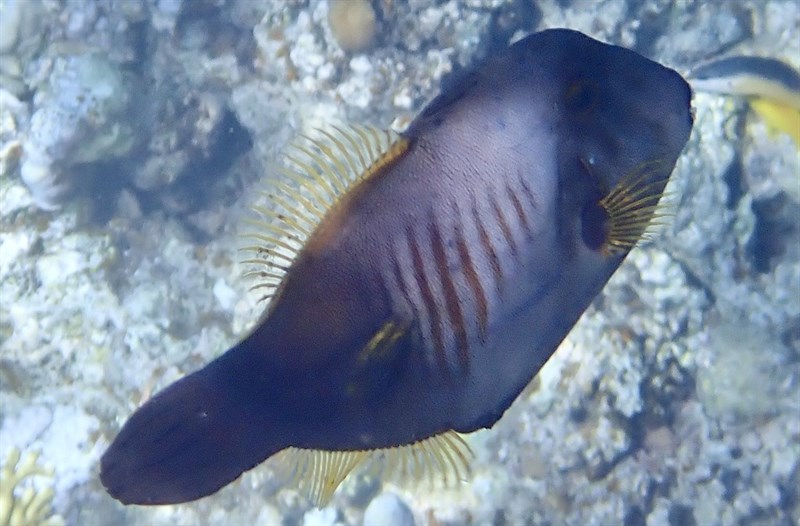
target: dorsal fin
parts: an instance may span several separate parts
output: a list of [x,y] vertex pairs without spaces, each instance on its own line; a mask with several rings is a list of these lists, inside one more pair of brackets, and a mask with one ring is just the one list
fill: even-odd
[[380,449],[347,451],[332,451],[296,448],[288,448],[277,454],[274,459],[280,471],[287,470],[287,484],[294,485],[308,496],[309,500],[318,507],[323,507],[328,503],[336,490],[349,475],[359,469],[365,468],[385,479],[394,480],[402,483],[423,482],[433,485],[438,482],[446,486],[468,478],[473,452],[461,435],[454,431],[448,431],[411,444]]
[[251,290],[260,291],[259,301],[266,301],[279,295],[284,276],[304,247],[307,241],[329,212],[343,197],[360,183],[377,174],[407,151],[409,143],[407,139],[391,131],[365,126],[334,127],[330,130],[316,130],[314,137],[302,135],[289,148],[277,177],[268,181],[251,208],[255,215],[244,220],[250,230],[240,236],[247,240],[241,250],[247,254],[242,262],[247,268],[245,276],[254,280]]

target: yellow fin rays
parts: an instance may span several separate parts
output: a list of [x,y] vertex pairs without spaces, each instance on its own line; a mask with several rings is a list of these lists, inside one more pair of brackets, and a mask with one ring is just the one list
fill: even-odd
[[408,149],[408,141],[392,132],[364,126],[340,127],[334,126],[333,131],[317,130],[316,137],[301,135],[300,140],[290,146],[291,152],[284,157],[285,165],[278,168],[279,178],[269,181],[266,188],[259,193],[258,202],[251,207],[255,217],[244,220],[253,230],[241,235],[249,241],[240,250],[248,254],[241,262],[248,268],[244,275],[256,282],[250,289],[263,291],[258,301],[266,301],[278,295],[285,274],[328,211],[358,182],[376,173]]
[[648,228],[662,224],[658,219],[670,215],[661,211],[665,206],[659,201],[665,195],[663,191],[669,177],[669,170],[661,161],[651,161],[645,163],[625,176],[619,182],[599,203],[606,212],[609,223],[604,250],[611,254],[631,249],[643,239],[647,239],[650,234]]
[[276,455],[276,462],[291,465],[288,483],[295,485],[318,507],[326,505],[339,485],[357,468],[366,467],[373,473],[401,482],[426,481],[432,485],[439,481],[446,486],[465,479],[469,476],[473,452],[462,436],[452,430],[411,444],[389,448],[359,451],[330,451],[289,448]]

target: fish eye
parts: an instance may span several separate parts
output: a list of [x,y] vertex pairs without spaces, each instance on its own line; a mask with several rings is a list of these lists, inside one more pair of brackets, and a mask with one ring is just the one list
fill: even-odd
[[598,199],[592,199],[585,206],[581,214],[581,231],[582,239],[586,247],[594,251],[598,251],[606,244],[609,234],[609,217],[607,212]]
[[592,82],[584,78],[580,78],[570,83],[564,94],[564,98],[567,108],[578,113],[583,113],[592,109],[596,103],[598,95],[598,89]]

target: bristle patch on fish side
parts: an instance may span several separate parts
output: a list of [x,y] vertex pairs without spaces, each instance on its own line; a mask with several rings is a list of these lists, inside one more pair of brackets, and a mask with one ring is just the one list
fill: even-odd
[[333,126],[331,130],[317,130],[310,136],[303,135],[289,147],[282,166],[278,168],[278,176],[267,181],[251,207],[253,214],[244,220],[250,230],[239,236],[246,241],[240,250],[246,254],[241,262],[246,268],[245,276],[253,280],[252,290],[260,293],[258,302],[268,302],[280,295],[283,277],[306,245],[309,239],[331,209],[358,184],[378,173],[408,150],[409,144],[407,139],[391,131],[367,126]]
[[329,502],[336,490],[351,473],[365,468],[368,474],[401,483],[426,482],[432,486],[439,483],[446,487],[468,478],[470,474],[470,463],[474,455],[470,447],[461,435],[454,431],[447,431],[414,443],[395,447],[369,450],[347,451],[330,451],[295,448],[284,449],[274,457],[274,462],[288,469],[288,484],[293,485],[306,494],[311,502],[318,507],[323,507]]
[[663,224],[662,219],[671,215],[664,212],[665,205],[662,199],[665,195],[664,188],[668,181],[670,170],[659,161],[650,161],[641,165],[624,177],[597,203],[605,212],[607,223],[605,239],[601,250],[607,255],[614,255],[631,249],[641,242],[649,240],[653,233],[653,229]]

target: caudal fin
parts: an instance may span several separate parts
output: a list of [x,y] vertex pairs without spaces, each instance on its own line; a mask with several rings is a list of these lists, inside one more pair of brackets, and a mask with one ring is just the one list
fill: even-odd
[[178,381],[156,395],[132,415],[101,459],[101,481],[110,495],[126,504],[170,504],[190,501],[212,494],[273,454],[286,446],[280,432],[271,422],[268,400],[259,399],[258,391],[243,387],[253,377],[246,371],[236,371],[243,366],[239,360],[228,360],[224,357],[211,363],[205,368]]

